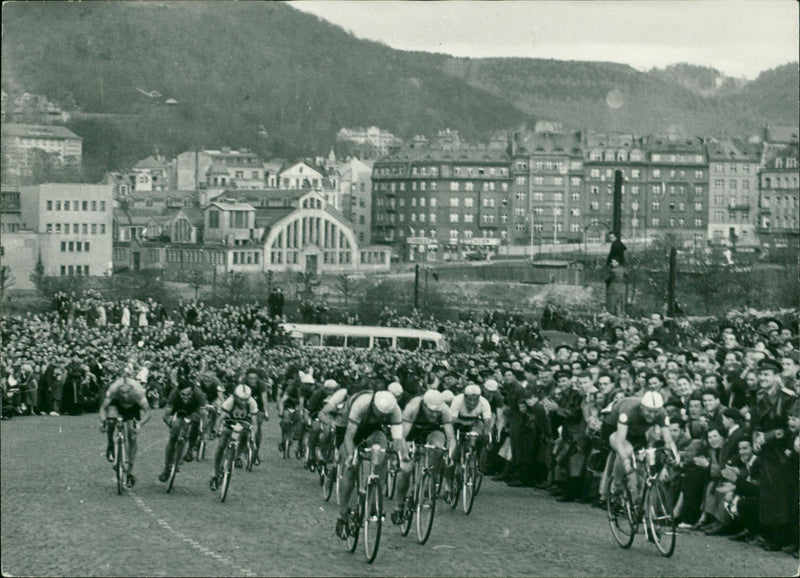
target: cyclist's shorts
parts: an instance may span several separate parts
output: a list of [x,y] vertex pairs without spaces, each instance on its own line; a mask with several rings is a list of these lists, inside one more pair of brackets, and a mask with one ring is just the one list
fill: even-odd
[[122,406],[118,400],[112,400],[108,408],[108,417],[114,419],[121,416],[125,420],[131,420],[129,419],[140,420],[141,407],[137,404],[127,407]]
[[384,449],[388,449],[388,439],[385,433],[380,429],[374,430],[361,440],[357,434],[353,442],[357,445],[363,444],[367,447],[377,444]]
[[344,441],[345,435],[347,428],[346,426],[335,426],[335,443],[336,447],[340,447]]
[[418,446],[428,444],[436,447],[443,448],[446,446],[446,437],[443,431],[437,430],[424,435],[424,433],[410,439]]

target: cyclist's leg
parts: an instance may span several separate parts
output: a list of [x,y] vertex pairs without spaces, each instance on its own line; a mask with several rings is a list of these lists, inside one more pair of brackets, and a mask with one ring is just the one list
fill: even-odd
[[134,422],[131,422],[127,430],[128,432],[128,443],[129,447],[128,462],[128,476],[132,475],[137,449],[137,434]]
[[221,468],[222,458],[230,438],[231,432],[229,428],[224,428],[218,442],[217,450],[215,454],[214,471],[215,476],[218,477],[221,475]]
[[262,425],[264,418],[264,414],[262,410],[257,414],[256,423],[256,428],[254,442],[255,440],[255,456],[258,457],[262,440]]
[[200,422],[205,417],[199,412],[197,412],[192,415],[192,421],[191,421],[188,439],[188,447],[189,451],[195,451],[199,443],[200,427]]
[[638,497],[638,487],[636,471],[630,464],[620,457],[621,450],[626,455],[632,455],[633,447],[629,441],[625,440],[620,444],[616,436],[616,432],[609,437],[610,445],[615,454],[615,461],[612,469],[613,473],[611,489],[619,492],[626,484],[630,488],[635,504]]
[[308,443],[308,450],[309,448],[308,457],[309,461],[316,461],[316,451],[321,433],[322,426],[319,419],[313,420],[309,430]]
[[356,472],[351,459],[344,463],[344,458],[345,452],[343,446],[340,450],[340,454],[342,457],[340,465],[341,476],[340,487],[339,519],[344,520],[347,518],[349,502],[354,489],[355,477]]
[[180,433],[182,420],[178,419],[174,419],[172,424],[170,427],[169,437],[165,449],[165,458],[164,471],[168,470],[174,460],[175,456],[174,457],[176,443]]
[[[443,431],[437,430],[427,435],[426,443],[444,451],[446,447],[446,437]],[[433,463],[432,480],[438,485],[440,478],[444,464],[444,453],[438,452],[437,453],[434,458]]]
[[107,428],[107,455],[114,451],[114,436],[116,425],[116,420],[119,415],[119,410],[113,403],[109,405],[107,412],[107,418],[106,422]]

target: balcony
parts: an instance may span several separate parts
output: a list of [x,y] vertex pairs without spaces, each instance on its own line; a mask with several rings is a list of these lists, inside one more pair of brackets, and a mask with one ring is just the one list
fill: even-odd
[[749,212],[751,207],[749,203],[739,203],[737,204],[732,204],[728,205],[728,210],[731,211],[738,211]]

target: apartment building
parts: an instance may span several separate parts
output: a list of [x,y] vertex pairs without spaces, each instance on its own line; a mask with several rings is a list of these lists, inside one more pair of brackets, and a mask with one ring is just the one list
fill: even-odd
[[82,138],[63,126],[53,125],[38,125],[14,123],[3,123],[0,127],[2,147],[2,161],[4,165],[4,178],[15,179],[22,177],[29,176],[33,167],[33,159],[35,151],[42,151],[54,158],[62,165],[79,167],[82,162]]
[[764,163],[759,174],[758,232],[766,246],[786,246],[792,241],[796,246],[800,224],[798,217],[799,196],[798,171],[800,163],[800,153],[797,144],[770,147],[764,159]]

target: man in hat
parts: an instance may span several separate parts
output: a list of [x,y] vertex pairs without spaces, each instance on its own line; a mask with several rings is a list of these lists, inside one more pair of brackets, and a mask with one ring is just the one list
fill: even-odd
[[759,521],[763,529],[764,547],[769,550],[776,550],[786,546],[787,537],[791,535],[792,512],[797,508],[796,498],[793,494],[793,485],[797,478],[797,472],[790,461],[786,459],[787,451],[791,452],[793,440],[788,429],[789,417],[798,405],[798,397],[796,393],[784,387],[780,375],[783,369],[779,362],[773,359],[765,358],[758,363],[759,389],[755,406],[752,413],[753,437],[754,448],[759,455],[761,470],[759,490]]

